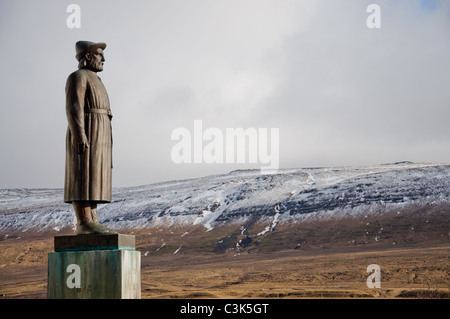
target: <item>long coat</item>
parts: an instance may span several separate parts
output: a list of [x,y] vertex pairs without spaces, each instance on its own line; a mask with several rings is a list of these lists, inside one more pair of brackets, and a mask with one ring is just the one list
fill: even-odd
[[[108,96],[105,87],[96,73],[87,69],[81,69],[72,73],[68,78],[66,84],[66,112],[68,123],[66,138],[65,185],[64,194],[64,202],[80,201],[111,202],[112,144],[111,114]],[[82,154],[78,154],[78,145],[82,140],[83,133],[87,138],[89,146]]]

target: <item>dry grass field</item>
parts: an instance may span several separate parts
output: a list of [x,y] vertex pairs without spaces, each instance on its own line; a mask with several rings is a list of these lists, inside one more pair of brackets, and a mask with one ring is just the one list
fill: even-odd
[[[177,260],[158,260],[153,263],[148,263],[143,269],[143,298],[315,298],[371,298],[375,297],[388,298],[402,297],[421,298],[450,298],[449,265],[450,246],[430,249],[402,249],[386,251],[357,252],[335,251],[325,253],[303,254],[288,252],[281,252],[264,255],[242,256],[232,258],[209,256],[195,259],[190,263],[181,257]],[[367,276],[366,267],[374,263],[380,265],[382,273],[380,289],[368,289],[366,283]]]
[[[207,233],[203,227],[184,229],[147,229],[136,233],[137,248],[141,253],[142,298],[148,299],[197,298],[431,298],[450,298],[450,245],[449,222],[444,215],[423,216],[410,214],[403,218],[396,216],[358,220],[315,222],[280,226],[263,236],[255,236],[265,225],[255,225],[244,235],[239,227],[219,227]],[[16,298],[38,299],[46,298],[47,266],[47,254],[53,251],[53,236],[62,232],[30,232],[2,235],[0,242],[0,294],[3,299]],[[367,267],[372,263],[381,267],[381,288],[368,288],[366,282],[368,276]],[[72,229],[66,229],[61,233],[72,234]]]

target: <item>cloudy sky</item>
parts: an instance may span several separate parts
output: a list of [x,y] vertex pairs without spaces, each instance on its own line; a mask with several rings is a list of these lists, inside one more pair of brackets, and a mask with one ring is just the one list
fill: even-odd
[[[0,5],[0,155],[0,188],[63,187],[64,176],[66,121],[64,87],[68,75],[76,70],[75,41],[82,40],[107,43],[104,71],[99,74],[108,91],[113,113],[114,156],[113,187],[130,186],[223,173],[242,168],[259,168],[262,164],[176,164],[170,155],[176,141],[170,140],[173,129],[183,127],[194,133],[194,120],[202,120],[203,128],[216,128],[224,132],[228,128],[279,128],[279,168],[294,168],[319,166],[365,165],[401,161],[450,163],[450,1],[394,0],[251,0],[49,1],[1,0]],[[381,29],[368,29],[366,22],[370,14],[365,10],[373,2],[381,7]],[[67,5],[77,3],[81,9],[81,28],[67,27]]]

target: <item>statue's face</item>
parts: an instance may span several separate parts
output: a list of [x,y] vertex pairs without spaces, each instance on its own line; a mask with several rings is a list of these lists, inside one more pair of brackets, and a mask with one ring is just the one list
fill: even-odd
[[96,49],[96,50],[91,53],[90,52],[88,58],[87,56],[88,64],[88,68],[93,71],[95,72],[99,72],[103,71],[103,65],[105,60],[103,52],[103,49],[99,48]]

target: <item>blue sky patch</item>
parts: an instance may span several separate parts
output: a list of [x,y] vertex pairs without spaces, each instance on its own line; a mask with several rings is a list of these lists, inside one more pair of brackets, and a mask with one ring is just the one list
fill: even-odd
[[420,0],[420,6],[427,11],[433,11],[437,9],[440,5],[442,0]]

